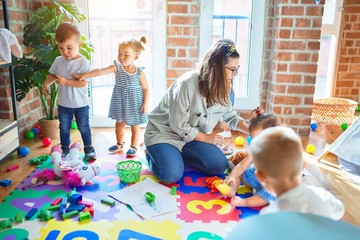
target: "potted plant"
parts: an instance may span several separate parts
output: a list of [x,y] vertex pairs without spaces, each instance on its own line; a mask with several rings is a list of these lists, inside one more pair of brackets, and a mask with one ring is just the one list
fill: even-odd
[[[14,59],[14,73],[16,89],[16,97],[17,101],[23,100],[30,91],[37,91],[41,101],[45,115],[45,120],[54,120],[58,123],[57,117],[55,114],[56,106],[56,102],[58,94],[57,84],[53,83],[50,87],[50,92],[49,96],[42,94],[42,86],[49,72],[48,71],[56,57],[60,56],[56,43],[55,36],[56,30],[60,24],[69,20],[79,22],[83,21],[87,18],[82,12],[82,10],[72,3],[59,3],[54,0],[52,0],[52,5],[48,6],[44,6],[34,11],[31,17],[30,23],[24,27],[23,42],[30,51],[20,59]],[[90,60],[90,55],[93,51],[93,47],[85,36],[80,36],[83,44],[80,53]],[[51,131],[57,134],[55,137],[51,137],[43,131],[43,135],[52,138],[58,138],[58,131],[54,131],[54,127],[50,127]]]

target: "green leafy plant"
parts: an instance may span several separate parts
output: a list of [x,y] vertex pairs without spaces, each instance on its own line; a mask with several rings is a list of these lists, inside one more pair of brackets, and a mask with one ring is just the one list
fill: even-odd
[[[17,101],[23,100],[30,91],[34,90],[38,92],[47,119],[51,120],[55,119],[56,102],[58,94],[58,89],[55,83],[50,86],[50,92],[49,96],[42,94],[42,86],[49,72],[48,71],[56,57],[60,56],[56,43],[55,36],[56,30],[61,23],[71,20],[79,23],[85,20],[86,18],[81,9],[74,4],[70,3],[59,3],[53,0],[51,6],[44,6],[34,11],[31,17],[30,23],[24,27],[23,44],[31,50],[21,58],[13,60],[14,66],[14,73],[16,89],[16,97]],[[90,55],[93,50],[92,44],[82,34],[81,39],[83,43],[80,53],[90,60]]]

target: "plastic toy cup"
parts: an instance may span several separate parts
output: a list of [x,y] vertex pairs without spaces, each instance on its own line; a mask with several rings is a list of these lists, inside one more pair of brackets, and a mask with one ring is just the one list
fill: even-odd
[[120,181],[126,183],[131,183],[136,182],[139,180],[142,167],[142,163],[138,161],[130,160],[126,161],[120,162],[117,164],[117,171],[119,175]]

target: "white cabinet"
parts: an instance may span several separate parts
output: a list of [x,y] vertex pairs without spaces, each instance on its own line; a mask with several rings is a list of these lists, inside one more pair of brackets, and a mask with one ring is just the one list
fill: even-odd
[[[16,103],[15,86],[13,71],[13,67],[11,63],[5,63],[0,63],[0,68],[7,69],[9,74],[11,89],[11,97],[12,107],[14,119],[0,119],[0,161],[4,160],[11,154],[19,148],[19,135],[17,117]],[[9,23],[7,5],[6,0],[1,0],[2,4],[4,23],[5,28],[9,29]]]

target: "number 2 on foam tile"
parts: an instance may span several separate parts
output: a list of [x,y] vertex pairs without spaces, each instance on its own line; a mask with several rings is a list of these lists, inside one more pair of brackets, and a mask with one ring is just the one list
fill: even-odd
[[198,207],[201,206],[205,209],[209,210],[213,208],[215,206],[220,206],[221,208],[216,211],[219,215],[223,215],[228,214],[231,210],[231,204],[230,204],[227,202],[220,200],[212,200],[206,201],[198,200],[195,200],[188,202],[186,206],[189,211],[195,214],[201,214],[202,212],[202,210]]

